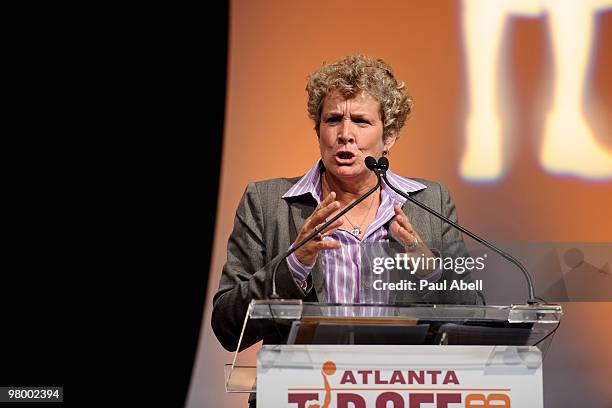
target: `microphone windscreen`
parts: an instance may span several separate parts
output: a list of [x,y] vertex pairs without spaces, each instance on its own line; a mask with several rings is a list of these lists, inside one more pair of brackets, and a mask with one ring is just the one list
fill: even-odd
[[389,167],[389,160],[385,157],[383,156],[378,159],[378,167],[386,171]]
[[375,158],[371,156],[367,156],[365,159],[365,164],[367,168],[373,171],[374,171],[375,167],[376,169],[377,163]]

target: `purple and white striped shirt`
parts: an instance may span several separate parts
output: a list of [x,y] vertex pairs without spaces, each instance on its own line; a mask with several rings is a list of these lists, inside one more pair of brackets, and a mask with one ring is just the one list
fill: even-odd
[[[343,303],[347,304],[362,303],[386,303],[387,294],[380,291],[362,290],[361,252],[363,243],[372,243],[389,242],[389,233],[385,227],[386,223],[394,217],[394,205],[404,206],[406,199],[398,194],[383,183],[381,191],[381,202],[375,217],[361,240],[342,228],[325,238],[338,240],[341,244],[341,249],[323,251],[319,253],[327,289],[326,298],[327,303]],[[310,194],[319,204],[321,200],[321,174],[319,161],[291,188],[281,198],[286,198]],[[303,286],[313,267],[304,265],[292,254],[287,260],[289,268],[294,278],[299,285]],[[406,192],[414,192],[427,188],[422,183],[399,176],[387,170],[387,177],[394,185]],[[441,271],[436,271],[426,279],[430,281],[438,280],[441,275]]]

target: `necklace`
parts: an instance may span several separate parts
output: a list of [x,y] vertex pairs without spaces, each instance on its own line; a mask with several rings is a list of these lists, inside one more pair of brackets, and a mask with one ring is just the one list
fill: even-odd
[[360,224],[361,225],[355,225],[351,222],[346,214],[344,216],[349,223],[353,228],[352,227],[351,233],[355,236],[359,236],[362,232],[361,226],[367,218],[370,212],[374,200],[373,195],[371,201],[370,199],[370,204],[366,213]]
[[[361,222],[360,225],[355,226],[349,219],[346,214],[344,216],[349,223],[352,227],[351,234],[357,237],[362,233],[361,224],[362,226],[364,222],[369,214],[374,201],[374,195],[372,195],[372,196],[368,210]],[[324,188],[327,188],[327,190],[330,190],[328,180],[327,182],[327,177],[323,173],[322,179],[322,183]]]

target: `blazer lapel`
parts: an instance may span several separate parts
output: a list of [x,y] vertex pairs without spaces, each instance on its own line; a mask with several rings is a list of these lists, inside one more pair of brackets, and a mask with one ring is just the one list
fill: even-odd
[[407,201],[402,208],[403,211],[407,216],[411,224],[420,236],[424,243],[431,244],[432,240],[432,234],[431,225],[430,214],[413,204]]

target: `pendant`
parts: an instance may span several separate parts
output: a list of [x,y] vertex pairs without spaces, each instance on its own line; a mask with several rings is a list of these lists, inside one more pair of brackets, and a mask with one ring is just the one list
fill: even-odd
[[355,226],[351,231],[352,234],[356,236],[360,235],[361,233],[361,228],[359,226]]

